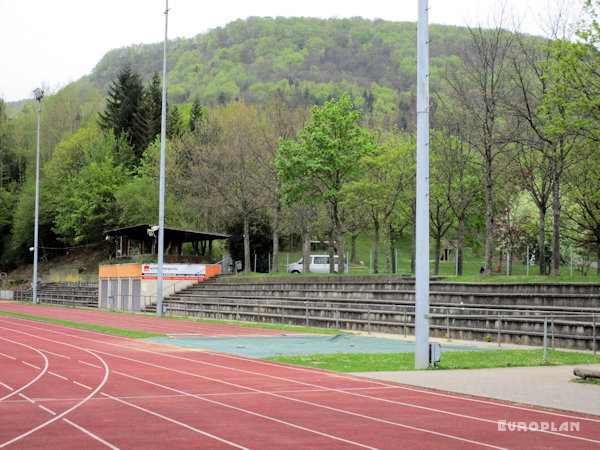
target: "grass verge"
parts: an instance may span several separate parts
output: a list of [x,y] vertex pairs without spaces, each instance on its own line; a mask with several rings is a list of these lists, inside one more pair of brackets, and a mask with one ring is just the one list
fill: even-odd
[[570,380],[573,382],[583,384],[590,384],[599,385],[600,387],[600,379],[594,378],[584,378],[586,379],[579,378],[575,378]]
[[16,313],[4,311],[0,311],[0,315],[16,317],[61,325],[69,326],[71,327],[96,331],[115,335],[136,338],[143,338],[164,336],[164,335],[153,333],[147,333],[129,330],[125,330],[114,328],[68,321],[59,319]]
[[180,316],[161,316],[161,318],[165,318],[179,320],[190,321],[202,323],[210,323],[243,327],[267,329],[304,333],[309,333],[325,335],[352,334],[351,332],[343,331],[343,332],[338,329],[328,329],[290,325],[274,324],[262,322],[251,322],[213,319],[195,318]]
[[[340,354],[320,354],[265,358],[269,360],[300,366],[320,368],[338,372],[368,372],[414,370],[414,353],[374,354]],[[506,350],[484,351],[443,352],[441,360],[435,367],[426,370],[464,369],[533,366],[543,366],[543,349],[535,350]],[[600,355],[571,352],[547,350],[547,366],[600,363]]]

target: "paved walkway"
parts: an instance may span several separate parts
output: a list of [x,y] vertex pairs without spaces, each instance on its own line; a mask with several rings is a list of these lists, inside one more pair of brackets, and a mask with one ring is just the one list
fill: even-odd
[[431,371],[374,372],[353,374],[360,376],[446,391],[556,409],[600,416],[600,385],[576,383],[569,380],[576,378],[572,371],[576,367],[587,367],[600,370],[600,363],[591,365],[519,367],[512,368],[466,369]]

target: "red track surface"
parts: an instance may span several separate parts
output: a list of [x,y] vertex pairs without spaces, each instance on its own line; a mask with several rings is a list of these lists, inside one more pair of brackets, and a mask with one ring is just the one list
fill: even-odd
[[[405,447],[464,447],[487,446],[509,448],[600,448],[600,418],[472,398],[317,370],[294,367],[230,355],[185,349],[0,315],[0,448],[143,448],[244,447],[248,448],[315,447],[325,448],[346,447],[392,448]],[[180,331],[191,325],[209,332],[208,324],[189,324],[174,320],[6,303],[0,303],[1,310],[25,309],[32,315],[58,315],[65,320],[89,322],[98,316],[104,325],[147,331],[156,331],[158,325]],[[576,423],[578,428],[567,431],[498,431],[499,420],[524,423],[535,428]],[[213,335],[233,335],[224,326],[217,326]],[[246,329],[256,334],[266,330]]]

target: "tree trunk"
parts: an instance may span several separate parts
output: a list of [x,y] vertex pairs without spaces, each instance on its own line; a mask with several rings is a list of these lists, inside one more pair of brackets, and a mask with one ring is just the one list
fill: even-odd
[[493,233],[493,225],[494,227],[493,218],[493,184],[491,170],[491,162],[487,164],[485,176],[485,184],[486,182],[485,193],[486,208],[485,215],[486,230],[485,245],[485,275],[490,275],[492,270],[493,252],[494,248]]
[[243,228],[244,250],[244,272],[248,274],[251,270],[250,265],[251,264],[250,259],[250,242],[249,221],[249,217],[245,214],[243,222]]
[[310,267],[310,255],[311,245],[312,223],[312,217],[309,215],[306,219],[306,226],[304,231],[303,242],[303,273],[309,273]]
[[600,276],[600,242],[598,242],[597,245],[597,276]]
[[336,273],[335,268],[335,262],[334,258],[335,254],[334,240],[334,228],[330,228],[328,234],[328,244],[329,266],[329,273]]
[[374,252],[373,269],[373,273],[379,273],[378,268],[379,247],[380,231],[380,227],[379,218],[376,213],[374,216]]
[[351,262],[356,264],[357,263],[356,254],[356,242],[358,235],[357,233],[352,233],[351,238]]
[[556,158],[553,158],[552,165],[553,176],[552,197],[552,255],[550,275],[555,276],[560,275],[560,212],[561,208],[560,201],[560,187],[559,170],[558,170]]
[[415,275],[416,257],[416,225],[414,229],[415,231],[412,237],[411,259],[411,263],[410,267],[411,275]]
[[434,275],[438,275],[439,273],[440,256],[441,238],[440,233],[438,232],[435,237],[434,264]]
[[389,228],[389,236],[388,234],[390,252],[391,258],[392,273],[398,273],[398,268],[396,264],[395,251],[395,237],[396,235],[390,223]]
[[545,231],[546,209],[544,208],[539,208],[539,222],[538,245],[538,251],[539,275],[546,275],[546,259],[545,236]]
[[458,231],[458,242],[456,252],[457,250],[457,265],[456,272],[458,276],[463,276],[463,254],[465,231],[465,217],[464,212],[459,216]]
[[391,273],[390,254],[390,248],[388,230],[387,220],[388,219],[384,220],[383,231],[383,238],[384,246],[385,260],[386,264],[385,265],[385,269],[386,273]]
[[274,273],[278,272],[279,247],[280,223],[281,212],[282,206],[280,201],[278,200],[276,205],[273,223],[273,232],[272,236],[273,240],[273,265],[272,269]]
[[343,224],[339,217],[338,206],[336,203],[333,207],[334,225],[335,223],[337,233],[338,249],[338,273],[345,273],[345,254],[344,256],[345,249],[344,242],[345,236]]

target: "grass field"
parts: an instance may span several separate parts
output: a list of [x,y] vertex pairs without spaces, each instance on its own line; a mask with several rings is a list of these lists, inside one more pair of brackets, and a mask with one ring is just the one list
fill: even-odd
[[[341,372],[368,372],[414,370],[414,353],[391,353],[389,354],[329,354],[307,355],[267,358],[268,360],[301,366],[318,368]],[[535,350],[495,350],[485,351],[443,352],[440,362],[428,370],[493,368],[502,367],[543,366],[543,349]],[[600,355],[552,350],[547,350],[547,365],[567,365],[600,363]]]
[[[512,276],[494,273],[486,277],[480,276],[479,272],[484,263],[483,257],[466,248],[463,263],[463,276],[455,277],[455,261],[452,253],[449,261],[441,261],[439,267],[439,275],[445,279],[465,282],[585,282],[600,283],[600,277],[596,276],[595,269],[590,269],[586,277],[573,268],[573,275],[570,274],[570,265],[562,266],[560,276],[539,276],[539,266],[529,266],[529,275],[525,264],[512,264]],[[373,273],[372,257],[373,253],[373,244],[371,239],[367,237],[357,238],[357,263],[350,265],[349,274],[358,275],[364,275]],[[398,247],[398,273],[408,275],[410,271],[411,242],[410,237],[404,237]],[[302,256],[302,252],[281,252],[279,258],[279,271],[270,275],[277,276],[286,275],[286,265],[298,261]],[[385,256],[382,244],[379,253],[379,273],[385,273]],[[434,276],[433,250],[430,250],[430,275]],[[327,250],[313,250],[311,254],[326,254]],[[506,271],[506,261],[502,260],[502,271]],[[498,255],[494,259],[494,265],[498,264]],[[253,276],[263,276],[266,274],[253,274]],[[350,247],[345,249],[350,253]]]

